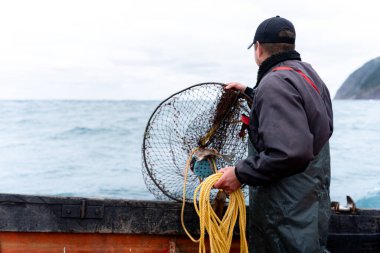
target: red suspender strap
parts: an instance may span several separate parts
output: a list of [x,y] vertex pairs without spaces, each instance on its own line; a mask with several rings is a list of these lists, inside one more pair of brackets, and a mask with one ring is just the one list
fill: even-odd
[[292,68],[293,67],[283,66],[279,66],[277,67],[276,67],[271,71],[275,72],[273,71],[285,70],[292,71],[292,70],[300,74],[320,95],[320,92],[318,88],[312,80],[305,74],[300,70]]

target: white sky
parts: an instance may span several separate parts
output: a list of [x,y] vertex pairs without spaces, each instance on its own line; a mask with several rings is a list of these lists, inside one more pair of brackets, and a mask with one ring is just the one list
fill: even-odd
[[239,0],[155,0],[107,0],[101,1],[88,0],[43,1],[37,0],[29,1],[14,0],[0,2],[0,99],[163,99],[177,91],[197,83],[210,81],[221,82],[237,81],[251,85],[255,84],[257,68],[252,57],[254,52],[245,50],[252,40],[257,26],[264,19],[277,15],[290,19],[295,26],[297,33],[297,48],[304,60],[312,64],[327,84],[333,97],[348,75],[369,60],[380,56],[379,2],[370,0],[352,1],[331,0],[307,1],[261,0],[257,1]]

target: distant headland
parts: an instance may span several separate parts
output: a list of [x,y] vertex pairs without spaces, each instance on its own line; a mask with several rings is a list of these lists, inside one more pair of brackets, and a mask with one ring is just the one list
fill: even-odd
[[335,95],[335,99],[380,99],[380,57],[378,57],[372,60],[371,60],[366,63],[361,67],[352,73],[345,81],[339,89]]

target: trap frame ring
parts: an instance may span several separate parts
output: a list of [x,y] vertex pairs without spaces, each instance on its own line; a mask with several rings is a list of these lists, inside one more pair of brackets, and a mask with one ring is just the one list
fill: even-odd
[[[163,105],[169,100],[183,92],[190,90],[196,87],[208,85],[213,85],[217,86],[226,87],[227,85],[223,83],[215,82],[205,82],[193,85],[192,85],[173,94],[168,97],[161,102],[159,104],[155,109],[150,116],[147,124],[144,131],[142,150],[143,158],[143,165],[146,172],[153,183],[166,197],[172,200],[177,201],[182,201],[178,198],[176,198],[169,194],[166,189],[154,179],[155,177],[152,172],[152,168],[147,162],[146,149],[147,151],[147,143],[146,143],[148,135],[149,130],[151,126],[151,123],[157,112],[161,107]],[[251,98],[243,92],[237,91],[238,96],[246,100],[250,108],[253,102]]]

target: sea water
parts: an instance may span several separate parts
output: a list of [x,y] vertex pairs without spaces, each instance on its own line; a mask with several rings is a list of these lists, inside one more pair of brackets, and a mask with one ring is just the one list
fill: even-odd
[[[151,114],[160,101],[64,101],[60,100],[34,101],[26,100],[24,101],[0,101],[0,193],[8,193],[107,198],[138,199],[154,199],[153,195],[146,188],[141,171],[142,164],[141,148],[146,125]],[[378,175],[380,171],[380,101],[337,100],[333,101],[334,117],[334,133],[331,139],[331,163],[332,167],[331,198],[345,204],[345,195],[350,195],[360,207],[380,208],[380,179]]]

